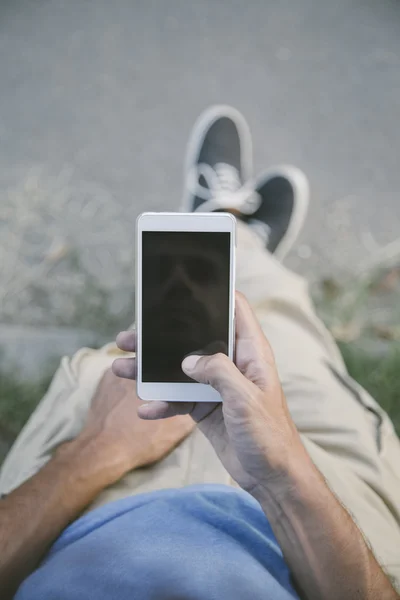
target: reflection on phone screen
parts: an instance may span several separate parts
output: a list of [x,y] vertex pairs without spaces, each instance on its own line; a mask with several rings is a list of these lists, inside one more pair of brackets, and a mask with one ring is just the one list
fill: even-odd
[[201,354],[228,353],[229,319],[230,241],[230,232],[181,232],[143,231],[142,236],[142,381],[147,382],[186,382],[193,381],[182,372],[181,363],[184,357],[192,353]]

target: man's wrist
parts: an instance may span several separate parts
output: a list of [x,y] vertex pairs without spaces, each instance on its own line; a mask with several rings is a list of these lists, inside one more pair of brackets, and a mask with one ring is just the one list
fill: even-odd
[[260,504],[269,503],[272,499],[282,505],[287,502],[297,501],[303,495],[308,494],[313,485],[323,483],[322,476],[312,461],[304,446],[300,442],[299,446],[287,455],[284,461],[281,461],[278,468],[268,471],[266,478],[262,480],[252,490],[251,494]]
[[83,495],[96,495],[101,492],[104,488],[112,484],[120,478],[126,470],[125,463],[122,456],[117,456],[112,453],[105,455],[92,439],[79,436],[77,438],[60,446],[57,450],[53,459],[65,475],[75,488],[81,490]]

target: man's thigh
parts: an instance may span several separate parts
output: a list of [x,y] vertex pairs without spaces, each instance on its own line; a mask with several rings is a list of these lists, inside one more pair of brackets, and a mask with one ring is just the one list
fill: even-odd
[[32,414],[13,445],[2,466],[0,477],[0,494],[7,494],[33,475],[48,462],[57,446],[76,437],[83,427],[92,398],[103,375],[117,354],[117,350],[114,344],[110,344],[99,350],[93,350],[86,348],[79,350],[72,358],[64,357],[61,362],[46,393]]

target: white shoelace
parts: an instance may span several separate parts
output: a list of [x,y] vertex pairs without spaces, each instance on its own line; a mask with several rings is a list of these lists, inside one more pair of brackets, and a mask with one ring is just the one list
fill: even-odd
[[[214,168],[206,164],[199,164],[190,171],[188,181],[191,193],[205,200],[197,210],[203,212],[211,212],[218,209],[234,209],[239,211],[243,214],[252,214],[259,206],[261,201],[252,184],[248,183],[242,186],[237,169],[230,165],[223,163],[217,163]],[[201,176],[206,180],[207,187],[200,184]]]

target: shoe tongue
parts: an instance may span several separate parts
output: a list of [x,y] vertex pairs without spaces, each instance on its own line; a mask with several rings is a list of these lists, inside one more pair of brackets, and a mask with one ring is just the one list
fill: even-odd
[[222,163],[218,163],[213,166],[204,163],[200,163],[190,172],[190,187],[195,194],[204,200],[209,200],[213,198],[223,198],[230,195],[235,195],[242,185],[239,172],[236,168],[228,164]]
[[218,179],[220,186],[225,187],[231,191],[234,191],[238,189],[242,186],[240,174],[237,168],[232,165],[225,163],[216,163],[214,169],[216,175]]

